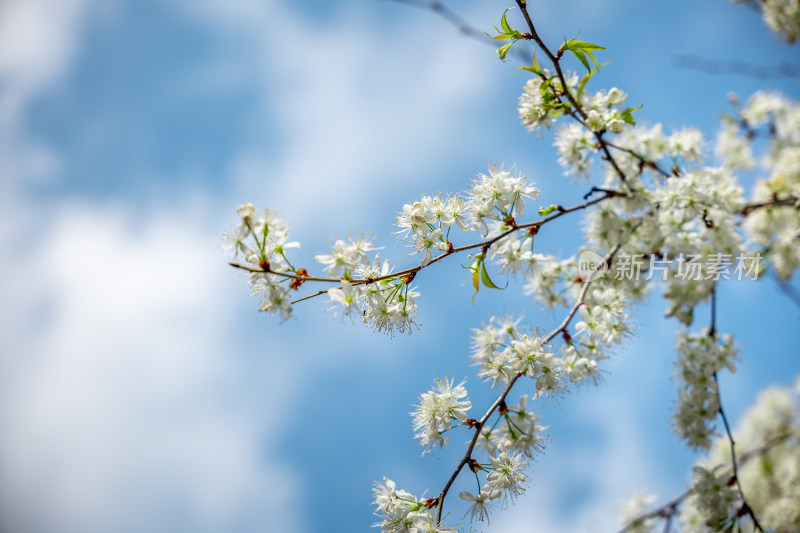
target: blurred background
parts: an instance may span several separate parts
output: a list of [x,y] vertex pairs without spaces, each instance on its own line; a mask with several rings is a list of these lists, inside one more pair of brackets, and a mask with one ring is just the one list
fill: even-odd
[[[563,177],[549,135],[527,134],[517,119],[516,102],[528,75],[431,13],[385,0],[170,0],[5,0],[0,6],[0,531],[9,533],[180,532],[365,532],[373,522],[370,485],[385,475],[416,495],[437,493],[463,450],[455,435],[449,450],[420,459],[408,412],[437,376],[465,377],[476,411],[482,412],[493,396],[469,364],[470,330],[494,313],[522,314],[531,326],[553,327],[564,313],[540,311],[512,279],[506,292],[480,291],[473,307],[466,275],[455,258],[418,275],[421,330],[392,337],[334,319],[322,299],[300,303],[288,324],[257,313],[258,303],[218,249],[220,233],[234,228],[239,203],[279,209],[303,248],[297,261],[315,271],[313,255],[326,251],[333,236],[370,229],[398,269],[415,264],[393,236],[394,213],[419,194],[459,190],[491,162],[503,162],[538,180],[544,204],[576,202],[590,187]],[[662,320],[664,304],[657,295],[633,310],[638,334],[608,364],[605,382],[539,408],[552,440],[533,466],[527,494],[487,524],[464,521],[464,531],[614,531],[618,504],[636,489],[667,499],[682,492],[695,457],[670,430],[675,322]],[[553,46],[574,35],[609,48],[599,58],[612,61],[593,82],[593,89],[618,86],[644,107],[637,118],[675,128],[696,124],[712,139],[731,90],[743,99],[764,86],[798,97],[797,80],[711,74],[679,66],[681,54],[770,65],[797,60],[797,49],[779,43],[753,10],[721,0],[645,3],[629,0],[566,0],[531,3],[542,36]],[[723,401],[735,420],[769,383],[789,385],[800,371],[796,335],[799,311],[771,280],[722,285],[718,328],[735,334],[742,350],[739,372],[722,377]],[[580,239],[581,220],[567,217],[537,236],[538,251],[571,256]],[[491,30],[508,4],[471,0],[448,4],[479,30]],[[467,508],[451,496],[448,521],[456,524]]]

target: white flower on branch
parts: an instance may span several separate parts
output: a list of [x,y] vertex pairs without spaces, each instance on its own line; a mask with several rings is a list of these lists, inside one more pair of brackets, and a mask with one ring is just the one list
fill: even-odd
[[724,369],[735,372],[734,361],[737,353],[730,335],[723,337],[718,341],[707,328],[698,333],[692,334],[679,331],[677,349],[680,355],[677,363],[681,387],[674,420],[676,433],[692,447],[707,449],[711,443],[710,439],[714,432],[712,424],[716,418],[720,407],[717,382],[714,374]]
[[511,172],[498,165],[488,165],[488,174],[479,174],[474,178],[469,191],[470,213],[473,218],[473,227],[480,227],[484,235],[488,234],[483,218],[498,219],[502,217],[520,216],[524,214],[525,198],[532,199],[539,197],[540,190],[532,184],[528,178],[520,175],[513,176]]
[[506,450],[500,450],[499,454],[495,456],[490,456],[490,460],[492,471],[487,474],[487,482],[492,488],[500,490],[512,497],[518,496],[524,492],[524,484],[527,479],[524,472],[528,465],[528,461],[524,459],[522,453],[510,453]]
[[350,273],[355,271],[361,264],[367,261],[367,253],[376,249],[372,242],[373,238],[361,234],[355,240],[351,234],[347,242],[341,239],[337,239],[332,247],[330,254],[322,254],[315,256],[315,260],[325,266],[323,270],[327,272],[331,277],[337,278],[346,272]]
[[441,447],[446,443],[446,439],[441,438],[441,433],[450,429],[453,421],[464,422],[467,418],[467,412],[472,406],[471,402],[465,399],[467,392],[463,381],[454,387],[452,379],[436,379],[436,388],[420,395],[420,400],[412,414],[415,437],[421,440],[420,445],[427,446],[423,454],[428,453],[435,443],[439,443]]
[[478,494],[474,495],[468,491],[462,491],[459,495],[460,499],[473,502],[467,512],[472,520],[476,518],[481,521],[488,520],[490,512],[490,503],[498,499],[502,496],[502,492],[498,489],[493,488],[489,485],[485,485],[480,490]]

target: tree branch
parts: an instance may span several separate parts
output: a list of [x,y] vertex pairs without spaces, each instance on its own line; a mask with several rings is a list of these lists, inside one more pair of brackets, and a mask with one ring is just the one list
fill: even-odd
[[[444,499],[463,468],[470,461],[472,452],[481,434],[481,430],[496,409],[503,403],[515,384],[526,373],[520,373],[513,377],[500,395],[473,428],[475,432],[469,444],[466,452],[453,473],[448,480],[442,491],[437,498],[437,506],[436,525],[440,524],[443,508]],[[545,337],[542,344],[546,345],[561,332],[565,331],[571,321],[584,301],[589,288],[593,281],[590,277],[584,284],[574,304],[560,325]],[[618,244],[604,256],[605,263],[609,263],[622,246]]]
[[[352,285],[366,285],[389,279],[396,279],[410,274],[414,274],[454,254],[474,249],[488,249],[498,241],[511,234],[518,231],[527,230],[540,227],[567,214],[582,210],[613,197],[627,196],[626,194],[618,191],[610,190],[601,190],[604,194],[596,198],[567,208],[559,207],[556,213],[531,222],[519,225],[515,225],[509,229],[491,238],[475,243],[453,248],[435,257],[425,265],[419,265],[389,274],[372,278],[360,278],[349,280]],[[286,272],[281,272],[251,267],[231,262],[229,264],[233,267],[253,273],[274,274],[285,278],[320,282],[341,284],[342,279],[336,278],[325,278],[302,276]],[[329,288],[290,302],[294,304],[327,293]],[[593,189],[590,194],[601,189]]]

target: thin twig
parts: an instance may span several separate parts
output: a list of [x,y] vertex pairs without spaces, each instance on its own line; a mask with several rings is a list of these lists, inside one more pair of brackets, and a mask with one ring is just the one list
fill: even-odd
[[764,531],[757,518],[752,508],[748,503],[743,490],[739,477],[737,459],[735,449],[735,443],[727,417],[722,406],[719,390],[717,374],[714,372],[713,379],[717,384],[718,412],[722,419],[730,445],[732,472],[732,476],[735,481],[742,503],[740,513],[747,514],[753,522],[754,528],[758,531]]
[[799,290],[788,282],[780,279],[776,275],[771,278],[775,281],[779,288],[790,301],[800,308],[800,290]]
[[717,60],[706,58],[693,54],[681,54],[673,58],[673,65],[678,68],[696,70],[709,75],[739,75],[759,79],[800,78],[800,65],[787,62],[783,62],[773,65],[762,65],[751,63],[736,59],[728,60]]
[[[535,42],[550,60],[556,70],[557,75],[560,81],[564,94],[572,105],[574,109],[568,113],[586,128],[585,121],[587,114],[578,101],[576,97],[569,88],[560,63],[560,55],[554,55],[540,37],[534,25],[530,15],[527,9],[527,3],[523,0],[515,0],[523,15],[531,35],[531,39]],[[605,130],[601,131],[592,131],[604,155],[604,159],[610,164],[625,186],[629,188],[626,176],[611,153],[608,144],[603,136]],[[560,96],[557,92],[555,96]]]
[[562,70],[559,59],[553,54],[540,37],[527,10],[527,4],[522,0],[516,0],[517,5],[522,13],[531,34],[531,38],[547,56],[555,68],[567,99],[571,102],[575,110],[580,114],[581,118],[585,119],[587,115],[583,110],[581,106],[569,90],[566,82],[566,78]]
[[[718,408],[718,413],[722,419],[730,446],[732,472],[742,503],[741,511],[751,517],[754,526],[759,532],[763,530],[745,496],[739,479],[738,470],[738,465],[735,448],[735,443],[726,414],[723,407],[717,372],[714,372],[713,377],[715,385]],[[713,343],[716,339],[716,307],[717,302],[716,293],[716,283],[711,291],[710,300],[710,324],[709,335]]]
[[[459,15],[440,2],[436,1],[408,0],[389,0],[396,3],[414,7],[420,9],[431,12],[439,16],[452,25],[463,35],[487,45],[496,48],[496,41],[486,34],[468,23]],[[514,48],[513,52],[522,62],[526,62],[530,60],[520,48]]]
[[272,274],[291,279],[296,279],[306,281],[341,283],[342,279],[330,278],[323,278],[306,276],[302,276],[286,272],[276,271],[250,267],[245,265],[229,262],[229,265],[235,268],[243,270],[252,273],[257,273]]
[[668,178],[673,175],[668,172],[664,171],[658,164],[653,161],[646,158],[640,154],[631,149],[617,145],[613,143],[606,140],[605,143],[610,147],[623,152],[627,153],[635,158],[640,161],[643,165],[651,168],[657,171],[663,176]]

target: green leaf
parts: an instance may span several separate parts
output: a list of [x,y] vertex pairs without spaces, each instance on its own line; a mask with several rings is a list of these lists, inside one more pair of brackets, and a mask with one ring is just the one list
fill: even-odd
[[503,29],[506,33],[511,34],[515,33],[515,29],[514,31],[510,26],[507,21],[507,13],[509,9],[506,9],[503,14],[501,20],[501,25]]
[[475,304],[474,303],[474,296],[478,293],[480,285],[480,269],[483,264],[483,260],[485,256],[479,254],[475,259],[472,265],[468,266],[460,265],[464,268],[469,270],[472,272],[471,277],[474,292],[471,298],[471,303]]
[[555,97],[549,92],[549,88],[556,76],[552,76],[544,81],[541,85],[540,88],[540,92],[545,99],[548,95]]
[[636,122],[634,117],[628,112],[626,112],[621,114],[619,118],[624,122],[630,125],[635,125]]
[[518,70],[523,70],[531,72],[543,77],[543,73],[538,63],[535,52],[533,54],[533,65],[531,66],[527,65],[520,67],[515,68]]
[[597,72],[597,69],[593,69],[583,76],[577,87],[577,99],[580,100],[586,85],[591,77]]
[[480,284],[479,279],[479,275],[477,271],[472,272],[472,281],[474,289],[474,292],[471,298],[471,303],[475,304],[474,303],[474,299],[477,294],[479,290]]
[[481,263],[480,270],[480,276],[481,280],[486,287],[500,290],[505,289],[496,286],[490,278],[487,271],[485,267],[485,263]]
[[600,66],[597,61],[594,55],[590,50],[586,50],[585,52],[592,60],[595,66],[595,68],[599,70]]
[[493,27],[498,34],[499,35],[492,37],[497,40],[501,40],[512,39],[517,40],[521,38],[522,34],[516,30],[510,27],[507,20],[507,16],[508,8],[503,14],[501,22],[502,31],[495,26]]
[[605,50],[606,48],[595,44],[583,41],[572,40],[564,44],[568,45],[567,49],[572,50],[578,49],[587,51],[592,50]]
[[506,61],[506,55],[507,55],[510,48],[514,43],[515,42],[511,42],[499,48],[497,51],[499,55],[501,60]]
[[619,114],[619,118],[629,125],[635,125],[635,119],[632,113],[642,108],[644,106],[642,105],[635,107],[626,109]]
[[553,213],[554,212],[558,209],[558,206],[554,205],[549,205],[551,206],[539,208],[539,212],[538,210],[540,216],[546,216]]
[[591,71],[591,67],[588,61],[584,52],[578,49],[570,49],[574,56],[586,67],[587,71]]

